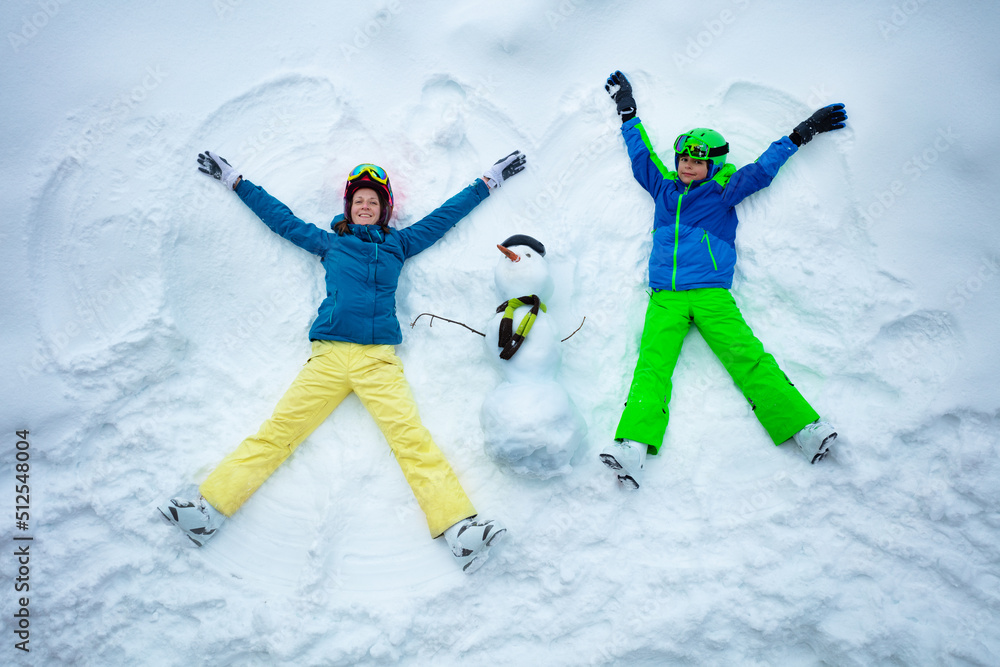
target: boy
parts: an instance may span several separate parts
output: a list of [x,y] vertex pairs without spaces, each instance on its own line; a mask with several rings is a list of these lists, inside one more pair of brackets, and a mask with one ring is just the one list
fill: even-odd
[[668,406],[672,387],[671,378],[685,336],[694,323],[751,405],[754,413],[776,445],[791,438],[812,464],[824,458],[837,435],[835,429],[821,418],[798,392],[746,324],[730,292],[736,259],[735,236],[738,220],[734,207],[746,197],[768,186],[785,161],[816,134],[842,128],[847,117],[842,103],[824,107],[766,150],[755,163],[739,169],[725,161],[729,146],[718,132],[702,127],[680,135],[674,142],[674,168],[671,172],[655,153],[636,112],[631,85],[619,70],[608,78],[605,88],[615,100],[634,176],[655,200],[654,239],[649,265],[649,280],[652,291],[641,339],[639,356],[625,407],[613,442],[599,455],[625,488],[639,489],[647,450],[656,455],[662,443],[669,417]]

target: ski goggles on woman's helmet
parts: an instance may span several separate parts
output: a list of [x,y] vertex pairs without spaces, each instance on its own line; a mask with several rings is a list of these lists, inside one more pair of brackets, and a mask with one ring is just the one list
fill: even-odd
[[387,174],[384,169],[376,165],[368,163],[364,163],[357,166],[352,170],[347,179],[348,183],[358,179],[366,178],[385,185],[389,180]]
[[688,134],[680,134],[674,142],[674,151],[681,155],[688,155],[697,159],[708,159],[721,156],[727,154],[729,149],[728,142],[718,147],[712,147],[701,138]]

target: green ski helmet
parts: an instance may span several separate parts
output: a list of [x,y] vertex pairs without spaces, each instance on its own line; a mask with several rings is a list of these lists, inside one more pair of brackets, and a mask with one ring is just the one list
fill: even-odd
[[684,155],[701,160],[710,161],[708,178],[714,177],[726,162],[726,157],[729,151],[729,146],[722,135],[716,131],[708,128],[696,128],[678,136],[674,143],[675,159],[675,170],[678,166],[680,157]]

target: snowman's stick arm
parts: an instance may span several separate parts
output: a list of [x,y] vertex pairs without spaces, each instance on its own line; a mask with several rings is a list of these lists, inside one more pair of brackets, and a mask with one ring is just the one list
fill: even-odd
[[485,334],[474,329],[462,323],[429,313],[424,312],[417,316],[411,324],[411,328],[413,328],[419,318],[425,315],[429,316],[431,318],[429,326],[433,327],[433,322],[435,318],[443,320],[450,323],[457,324],[481,336],[485,337]]
[[560,342],[564,342],[570,338],[581,329],[585,322],[586,318],[585,315],[580,325],[568,336],[560,341]]

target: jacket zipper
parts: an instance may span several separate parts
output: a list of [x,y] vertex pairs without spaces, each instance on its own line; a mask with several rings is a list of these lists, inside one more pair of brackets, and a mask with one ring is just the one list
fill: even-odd
[[704,231],[703,237],[700,241],[706,243],[708,251],[710,257],[715,271],[718,271],[718,267],[711,248],[710,239],[707,231]]
[[375,255],[373,275],[373,308],[371,321],[372,325],[371,337],[373,344],[375,340],[376,323],[377,301],[377,287],[378,254],[380,242],[383,237],[380,229],[380,241],[374,244],[375,246]]
[[677,262],[679,246],[679,231],[681,206],[683,197],[687,194],[692,184],[688,183],[683,193],[679,195],[675,220],[675,234],[673,260],[672,285],[672,291],[676,291],[676,281],[678,266]]

